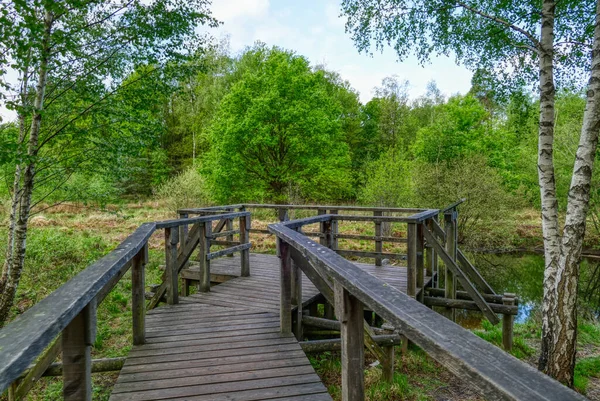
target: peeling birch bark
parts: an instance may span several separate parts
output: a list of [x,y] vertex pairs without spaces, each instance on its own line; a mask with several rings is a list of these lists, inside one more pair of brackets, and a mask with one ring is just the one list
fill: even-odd
[[565,223],[563,230],[559,267],[555,280],[557,308],[554,312],[555,318],[553,333],[553,349],[548,362],[548,372],[551,376],[569,386],[573,385],[576,350],[577,326],[577,296],[580,259],[589,205],[592,176],[600,128],[600,0],[597,0],[590,77],[587,90],[586,108],[570,186]]
[[17,212],[15,216],[11,216],[11,225],[14,225],[13,235],[9,237],[9,242],[7,248],[7,257],[3,271],[7,271],[6,280],[3,284],[3,290],[0,296],[0,328],[4,325],[11,309],[24,265],[29,214],[31,206],[31,199],[34,185],[35,167],[35,161],[38,151],[38,141],[47,82],[48,66],[51,50],[50,40],[54,18],[50,11],[46,10],[44,16],[44,28],[41,53],[31,127],[30,127],[27,153],[28,160],[22,173],[19,167],[16,171],[15,181],[20,180],[20,174],[23,174],[23,181],[19,193],[14,194],[13,206]]
[[544,0],[542,6],[542,13],[541,30],[538,53],[539,57],[539,84],[540,106],[538,152],[538,174],[541,198],[542,216],[542,228],[544,243],[545,264],[544,279],[544,290],[542,308],[542,344],[539,365],[540,370],[546,371],[548,358],[552,351],[552,327],[551,316],[556,306],[556,298],[554,289],[555,278],[558,266],[560,251],[560,239],[558,223],[558,204],[556,196],[556,190],[553,157],[554,128],[555,120],[555,94],[553,52],[554,38],[555,0]]

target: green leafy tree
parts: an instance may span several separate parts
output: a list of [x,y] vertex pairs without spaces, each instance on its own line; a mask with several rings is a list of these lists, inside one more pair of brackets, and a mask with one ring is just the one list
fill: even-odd
[[[538,83],[540,106],[538,137],[538,169],[546,266],[544,279],[543,324],[543,338],[539,367],[561,382],[572,386],[576,354],[577,298],[578,267],[585,230],[600,120],[600,3],[591,0],[537,1],[495,0],[435,0],[431,1],[379,0],[343,0],[342,11],[348,18],[347,27],[360,50],[368,49],[373,42],[379,49],[391,43],[401,60],[412,53],[425,62],[433,54],[455,54],[458,60],[474,70],[481,69],[492,72],[503,81],[519,86],[525,83]],[[586,107],[571,176],[565,221],[560,232],[553,155],[556,82],[584,86],[582,71],[588,74]]]
[[204,43],[194,32],[199,24],[216,22],[208,15],[207,2],[203,0],[185,1],[176,0],[86,1],[65,0],[61,1],[31,0],[27,1],[0,1],[0,79],[11,69],[19,76],[14,84],[2,78],[3,93],[9,95],[7,105],[18,113],[18,132],[14,140],[15,151],[11,160],[13,176],[6,256],[0,279],[0,327],[4,324],[12,305],[24,264],[29,215],[32,207],[34,190],[50,182],[54,183],[47,194],[40,195],[38,202],[59,188],[77,168],[87,161],[86,154],[108,143],[91,134],[104,124],[115,124],[119,119],[104,118],[104,112],[111,110],[111,98],[137,80],[124,81],[140,65],[155,66],[139,75],[139,79],[146,78],[176,60],[181,60],[189,51],[184,47],[188,43]]
[[449,161],[461,157],[465,157],[483,149],[483,139],[486,133],[485,122],[488,114],[479,101],[471,95],[466,96],[455,96],[450,98],[447,103],[440,105],[436,107],[435,116],[430,124],[418,131],[413,150],[416,158],[432,163],[443,161]]
[[[350,194],[351,186],[349,170],[350,164],[349,150],[345,143],[342,128],[343,110],[338,97],[329,90],[331,85],[323,71],[313,71],[306,59],[291,52],[259,44],[245,53],[238,62],[244,69],[238,81],[233,84],[229,93],[223,98],[210,132],[210,151],[203,167],[208,177],[217,201],[267,200],[278,203],[288,201],[290,192],[299,192],[302,197],[309,200],[342,199]],[[246,70],[245,65],[252,65],[251,69]]]
[[396,148],[391,148],[382,154],[380,158],[367,164],[365,182],[359,195],[359,201],[363,204],[384,207],[409,207],[415,203],[412,173],[413,163],[403,154]]
[[190,59],[189,64],[196,67],[199,71],[180,80],[177,91],[170,101],[166,117],[167,132],[163,139],[163,147],[167,153],[169,165],[173,171],[182,171],[189,167],[197,167],[197,161],[200,155],[208,150],[208,130],[223,97],[232,85],[234,78],[231,73],[233,61],[229,54],[228,44],[225,40],[208,49],[197,53]]

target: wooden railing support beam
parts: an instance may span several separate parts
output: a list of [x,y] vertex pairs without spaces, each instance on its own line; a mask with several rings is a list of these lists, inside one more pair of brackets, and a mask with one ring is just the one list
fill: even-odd
[[342,376],[342,401],[364,401],[364,349],[363,306],[361,302],[342,286],[339,282],[334,282],[335,304],[335,310],[338,318],[341,324]]
[[[249,244],[249,231],[251,224],[250,216],[244,216],[239,218],[239,230],[240,232],[239,237],[240,241],[240,245]],[[246,277],[250,276],[250,249],[245,249],[240,252],[241,264],[241,276]],[[233,254],[230,255],[233,256]]]
[[288,334],[292,332],[291,312],[292,278],[292,262],[289,244],[281,240],[278,239],[280,256],[280,289],[280,332],[283,334]]
[[167,304],[172,305],[177,304],[179,300],[178,283],[178,265],[177,267],[178,252],[177,245],[179,241],[179,232],[177,228],[166,227],[165,230],[165,260],[166,258],[165,268],[167,287]]
[[91,364],[91,347],[95,341],[96,323],[96,307],[95,300],[92,300],[67,326],[62,332],[63,388],[63,398],[67,401],[87,401],[92,399]]
[[[376,221],[375,224],[375,237],[380,238],[382,237],[382,225],[381,221]],[[381,240],[376,238],[375,243],[375,252],[380,253],[383,251],[383,244]],[[375,259],[375,265],[377,266],[381,266],[382,264],[382,257],[378,255]],[[373,214],[375,217],[379,217],[383,215],[383,212],[379,211],[374,211]]]
[[[230,218],[226,219],[226,230],[229,231],[233,231],[233,219],[228,219]],[[228,234],[230,235],[227,235],[226,240],[232,242],[234,239],[232,234]],[[233,208],[230,208],[226,209],[227,214],[228,213],[233,213],[234,211],[234,209]],[[229,257],[233,257],[235,255],[231,254],[226,255]]]
[[[513,335],[514,319],[514,315],[510,314],[503,314],[503,324],[502,328],[503,344],[504,349],[508,352],[512,351],[513,343]],[[505,293],[503,297],[503,305],[514,306],[515,302],[516,295],[512,293]]]
[[424,242],[423,223],[419,223],[417,225],[416,236],[417,234],[416,245],[416,286],[419,290],[417,295],[417,300],[422,303],[424,295],[424,268],[425,270],[424,261]]
[[212,232],[212,226],[210,222],[200,224],[200,236],[198,248],[199,270],[199,275],[198,292],[210,292],[210,261],[207,256],[210,251],[210,240]]
[[416,296],[417,276],[417,229],[417,224],[413,223],[409,223],[407,229],[407,295],[414,297]]
[[145,316],[146,312],[145,293],[145,266],[148,260],[148,245],[147,242],[144,246],[133,259],[132,266],[132,320],[133,342],[134,345],[141,345],[145,343]]
[[[455,211],[451,211],[444,214],[446,241],[445,248],[447,252],[453,261],[456,261],[457,257],[457,236],[456,213]],[[454,273],[446,265],[445,272],[445,298],[452,299],[456,299],[456,286],[457,282]],[[454,322],[455,320],[455,310],[451,308],[445,308],[442,314]]]

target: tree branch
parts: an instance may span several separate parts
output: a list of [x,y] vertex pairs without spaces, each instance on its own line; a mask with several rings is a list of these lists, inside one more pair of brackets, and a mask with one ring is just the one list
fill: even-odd
[[539,42],[532,34],[521,28],[511,23],[500,18],[483,12],[460,1],[456,1],[456,4],[463,8],[472,12],[484,18],[494,22],[498,23],[507,27],[516,32],[520,33],[530,40],[534,46],[529,46],[525,45],[529,49],[537,53],[539,48]]

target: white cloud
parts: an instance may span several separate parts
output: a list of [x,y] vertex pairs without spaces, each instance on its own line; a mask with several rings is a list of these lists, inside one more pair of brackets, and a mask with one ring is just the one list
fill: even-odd
[[256,19],[265,17],[269,13],[270,1],[268,0],[215,0],[211,8],[214,17],[226,23],[237,19],[241,19],[245,20],[249,18]]

